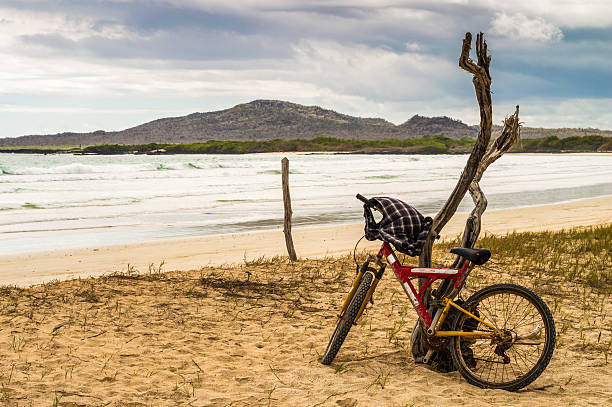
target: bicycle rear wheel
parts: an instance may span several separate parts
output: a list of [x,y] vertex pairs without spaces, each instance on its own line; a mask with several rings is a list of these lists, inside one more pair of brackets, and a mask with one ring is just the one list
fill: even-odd
[[[504,331],[504,338],[478,340],[459,337],[453,337],[450,343],[451,354],[456,367],[468,382],[479,387],[501,389],[515,391],[531,383],[544,371],[553,354],[556,338],[554,321],[550,311],[544,302],[537,295],[527,288],[512,284],[499,284],[484,288],[471,296],[466,302],[465,308],[477,316]],[[455,321],[453,331],[492,331],[488,327],[462,312]]]
[[372,274],[368,272],[369,273],[365,273],[359,286],[356,291],[352,300],[345,311],[343,315],[339,320],[321,361],[322,364],[327,365],[331,364],[341,347],[349,331],[353,325],[358,312],[365,300],[373,278]]

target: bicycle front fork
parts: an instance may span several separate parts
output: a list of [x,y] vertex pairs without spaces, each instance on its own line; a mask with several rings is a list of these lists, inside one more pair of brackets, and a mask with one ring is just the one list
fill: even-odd
[[[338,317],[342,318],[345,312],[352,300],[362,280],[365,273],[371,273],[374,277],[373,281],[359,310],[355,319],[354,324],[356,324],[364,311],[368,301],[372,301],[372,297],[375,290],[384,273],[386,266],[381,259],[381,256],[376,256],[368,255],[367,259],[358,270],[350,291],[345,299],[339,314]],[[368,266],[374,260],[379,267],[378,270]]]

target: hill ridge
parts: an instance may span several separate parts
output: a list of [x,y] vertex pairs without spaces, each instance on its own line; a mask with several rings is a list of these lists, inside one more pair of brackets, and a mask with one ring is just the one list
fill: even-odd
[[[246,141],[280,139],[310,139],[323,136],[341,139],[371,140],[384,139],[407,139],[433,135],[440,135],[451,138],[476,137],[479,126],[470,126],[460,121],[447,116],[427,117],[416,114],[402,124],[396,125],[382,118],[352,116],[314,105],[308,106],[286,101],[267,99],[258,99],[226,109],[208,112],[196,112],[183,116],[161,118],[119,131],[110,131],[98,130],[86,133],[66,132],[48,135],[31,135],[12,138],[0,138],[0,146],[14,146],[35,145],[39,146],[60,145],[140,144],[155,143],[191,143],[211,140],[228,141]],[[560,138],[578,135],[589,135],[593,134],[611,136],[612,132],[598,129],[556,129],[522,128],[522,137],[544,137],[556,134]],[[494,126],[498,131],[500,126]]]

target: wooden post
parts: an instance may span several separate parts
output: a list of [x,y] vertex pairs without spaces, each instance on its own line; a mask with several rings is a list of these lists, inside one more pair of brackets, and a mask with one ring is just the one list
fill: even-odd
[[291,233],[291,218],[292,216],[291,201],[289,189],[289,160],[285,157],[281,160],[282,166],[282,186],[283,192],[284,214],[284,229],[283,227],[288,254],[291,261],[296,261],[297,257],[295,251]]

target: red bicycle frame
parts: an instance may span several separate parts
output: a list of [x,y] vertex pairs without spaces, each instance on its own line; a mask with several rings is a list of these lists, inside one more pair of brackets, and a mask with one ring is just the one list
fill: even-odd
[[[455,288],[457,288],[462,280],[470,262],[465,262],[462,268],[458,269],[452,268],[439,268],[413,267],[401,265],[390,245],[385,241],[378,253],[378,258],[386,257],[388,264],[392,266],[394,272],[397,278],[400,282],[417,313],[426,326],[430,327],[432,323],[432,317],[428,312],[423,302],[423,297],[428,287],[435,281],[439,279],[455,279]],[[425,278],[426,280],[418,292],[410,280],[412,278]]]

